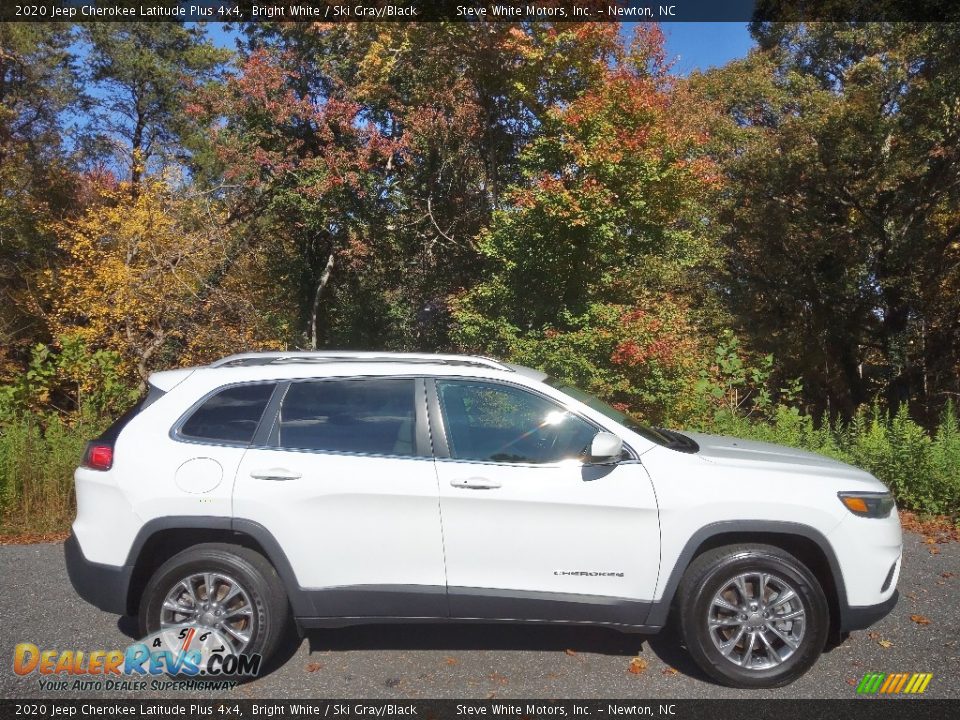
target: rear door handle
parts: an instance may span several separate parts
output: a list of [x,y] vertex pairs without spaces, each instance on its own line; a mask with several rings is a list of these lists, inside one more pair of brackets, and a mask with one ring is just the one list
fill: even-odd
[[493,489],[501,487],[501,483],[495,480],[479,477],[470,477],[451,480],[450,485],[456,488],[469,489]]
[[250,476],[255,479],[263,480],[278,481],[296,480],[302,477],[301,473],[296,472],[283,468],[270,468],[251,471]]

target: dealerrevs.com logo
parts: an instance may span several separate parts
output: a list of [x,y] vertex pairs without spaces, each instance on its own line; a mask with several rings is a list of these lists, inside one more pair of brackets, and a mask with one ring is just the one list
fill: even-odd
[[37,676],[41,690],[70,690],[127,691],[185,689],[230,689],[235,685],[237,676],[256,676],[259,672],[262,659],[259,654],[232,654],[229,643],[215,630],[199,627],[182,627],[164,630],[132,644],[124,649],[102,650],[71,650],[43,649],[32,643],[20,643],[14,648],[13,669],[17,676]]

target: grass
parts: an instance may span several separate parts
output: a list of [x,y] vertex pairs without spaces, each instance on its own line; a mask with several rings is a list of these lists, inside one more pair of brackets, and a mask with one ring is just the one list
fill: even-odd
[[95,433],[91,427],[83,424],[71,425],[56,416],[42,418],[34,415],[27,415],[14,422],[6,423],[0,430],[0,533],[9,534],[62,532],[69,527],[75,512],[75,500],[72,475],[82,456],[86,441]]

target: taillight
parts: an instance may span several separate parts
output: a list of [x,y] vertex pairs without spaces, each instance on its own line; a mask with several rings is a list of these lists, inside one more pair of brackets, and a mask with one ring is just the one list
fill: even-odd
[[83,462],[84,466],[91,469],[103,471],[110,470],[112,466],[114,449],[112,445],[98,442],[90,442],[87,447]]

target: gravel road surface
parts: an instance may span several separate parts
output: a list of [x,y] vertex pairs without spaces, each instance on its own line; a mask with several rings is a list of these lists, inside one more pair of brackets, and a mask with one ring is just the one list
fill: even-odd
[[[856,684],[865,672],[934,672],[925,697],[960,698],[960,544],[926,545],[920,535],[906,533],[903,569],[899,584],[901,599],[893,613],[868,631],[854,632],[846,642],[826,653],[808,674],[788,687],[770,691],[739,691],[718,686],[704,677],[685,653],[674,630],[651,637],[627,635],[604,629],[498,625],[494,626],[461,625],[371,626],[310,632],[302,641],[291,634],[278,664],[264,676],[228,691],[235,698],[672,698],[852,698]],[[134,621],[103,613],[76,597],[67,579],[61,544],[0,545],[0,654],[0,698],[183,697],[189,693],[41,691],[37,674],[19,678],[12,670],[13,648],[19,642],[32,642],[42,649],[123,649],[135,636]],[[628,670],[635,656],[647,665],[639,675]]]

